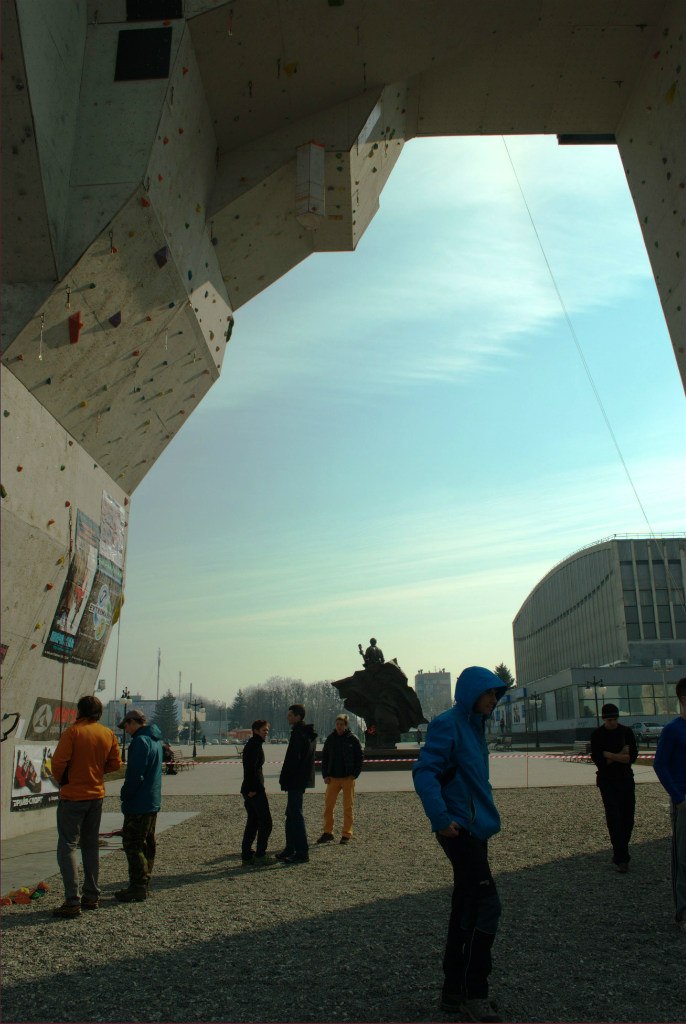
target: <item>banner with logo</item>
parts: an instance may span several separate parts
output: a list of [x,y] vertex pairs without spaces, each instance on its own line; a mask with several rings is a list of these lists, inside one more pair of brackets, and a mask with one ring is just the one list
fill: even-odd
[[74,663],[94,668],[98,666],[104,654],[112,623],[114,612],[117,607],[122,590],[121,585],[103,571],[97,570],[93,583],[81,621],[70,660]]
[[77,707],[76,703],[64,702],[61,705],[59,700],[40,696],[36,701],[28,722],[25,739],[39,741],[46,743],[56,743],[62,731],[76,721]]
[[24,744],[15,746],[15,757],[12,781],[11,811],[23,811],[43,808],[56,804],[59,798],[59,789],[51,778],[51,762],[55,744],[45,745],[35,745]]

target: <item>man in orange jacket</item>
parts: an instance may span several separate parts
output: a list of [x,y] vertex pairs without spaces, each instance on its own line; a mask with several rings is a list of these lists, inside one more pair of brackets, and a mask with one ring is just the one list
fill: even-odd
[[[65,890],[65,903],[53,911],[55,917],[70,918],[79,916],[82,910],[96,910],[99,904],[99,833],[103,799],[105,794],[104,775],[121,767],[119,744],[113,732],[99,723],[103,708],[99,698],[88,695],[77,701],[77,721],[62,734],[52,758],[52,774],[61,791],[57,811],[58,836],[57,858]],[[83,891],[80,897],[76,849],[80,844],[83,873]]]

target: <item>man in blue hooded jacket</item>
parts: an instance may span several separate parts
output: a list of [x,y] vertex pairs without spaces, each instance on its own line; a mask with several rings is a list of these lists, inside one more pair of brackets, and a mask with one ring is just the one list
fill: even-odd
[[500,817],[493,800],[489,776],[489,758],[485,735],[485,723],[507,688],[499,677],[484,667],[471,667],[464,670],[457,680],[453,707],[435,718],[429,724],[424,745],[413,770],[414,785],[440,844],[453,868],[454,884],[448,933],[443,962],[444,979],[441,1006],[444,1011],[458,1013],[466,1020],[491,1022],[500,1021],[495,1005],[488,998],[488,978],[492,967],[491,952],[501,911],[500,902],[488,862],[487,840],[500,830]]
[[122,845],[128,861],[129,887],[115,892],[115,898],[122,902],[140,902],[146,899],[156,851],[155,831],[157,814],[161,805],[161,784],[163,757],[162,738],[160,730],[154,723],[149,725],[143,712],[133,709],[128,712],[118,725],[131,737],[125,776],[120,795],[124,823],[122,835]]

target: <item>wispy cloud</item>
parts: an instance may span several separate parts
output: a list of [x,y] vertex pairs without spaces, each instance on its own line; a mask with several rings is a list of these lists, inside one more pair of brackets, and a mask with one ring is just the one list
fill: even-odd
[[[374,220],[356,253],[312,256],[313,266],[300,266],[237,314],[236,336],[225,365],[225,373],[240,372],[240,386],[217,389],[211,400],[234,405],[289,379],[333,393],[350,387],[352,375],[363,393],[369,379],[395,389],[432,380],[465,380],[502,371],[505,360],[516,358],[532,335],[558,321],[563,331],[562,310],[500,139],[420,140],[407,147],[386,187],[377,219],[385,218],[382,232]],[[636,258],[642,242],[616,150],[561,150],[551,138],[522,143],[515,139],[508,143],[541,238],[569,314],[611,304],[651,277],[647,258]]]

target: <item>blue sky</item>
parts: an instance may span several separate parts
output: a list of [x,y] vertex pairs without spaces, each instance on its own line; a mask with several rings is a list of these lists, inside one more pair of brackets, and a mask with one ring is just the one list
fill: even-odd
[[[278,674],[316,681],[345,677],[358,667],[357,643],[376,636],[387,657],[396,657],[407,673],[445,667],[455,675],[468,664],[514,664],[511,622],[530,590],[552,566],[578,548],[614,533],[644,533],[648,528],[587,379],[500,138],[414,140],[406,145],[381,197],[381,207],[354,253],[314,255],[238,311],[221,379],[137,490],[132,501],[117,684],[155,696],[157,649],[162,649],[161,688],[190,685],[203,696],[230,701],[237,690]],[[509,138],[508,147],[564,302],[653,531],[684,530],[684,440],[683,391],[621,162],[615,147],[558,147],[554,137]],[[116,628],[103,664],[107,698],[114,695]]]

